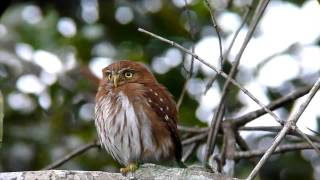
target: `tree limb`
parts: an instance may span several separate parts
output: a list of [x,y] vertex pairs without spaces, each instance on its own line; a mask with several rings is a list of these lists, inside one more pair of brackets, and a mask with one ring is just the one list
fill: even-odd
[[156,180],[179,179],[196,179],[209,180],[213,179],[218,180],[228,180],[232,178],[219,174],[209,172],[205,169],[198,166],[191,166],[185,169],[181,168],[164,167],[159,165],[149,164],[144,164],[135,172],[133,176],[126,177],[118,173],[113,173],[101,171],[85,171],[63,170],[53,170],[35,171],[13,172],[6,172],[0,173],[0,179],[21,179],[25,180],[44,179],[65,179],[69,180],[80,179],[87,179],[106,180],[104,179],[113,180],[137,179],[147,180],[158,179]]

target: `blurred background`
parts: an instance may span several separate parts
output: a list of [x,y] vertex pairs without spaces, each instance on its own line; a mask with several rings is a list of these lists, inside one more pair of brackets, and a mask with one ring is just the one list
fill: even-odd
[[[219,68],[219,45],[217,35],[213,28],[208,9],[203,0],[186,0],[190,8],[185,7],[185,0],[68,0],[45,1],[39,0],[0,0],[0,89],[4,97],[5,112],[3,142],[0,151],[0,171],[14,171],[39,170],[81,145],[91,142],[96,136],[93,119],[94,99],[101,69],[114,61],[124,59],[143,62],[153,71],[159,82],[165,85],[177,101],[182,90],[192,59],[177,49],[137,31],[138,26],[177,42],[190,49],[194,46],[195,53],[211,64]],[[262,102],[266,104],[301,87],[313,84],[319,76],[320,64],[320,6],[316,0],[272,0],[253,38],[244,52],[236,79]],[[219,100],[224,81],[220,78],[204,93],[207,83],[215,75],[213,71],[195,61],[192,78],[187,83],[187,92],[179,112],[180,125],[195,127],[206,127],[210,122]],[[320,179],[320,158],[312,149],[299,152],[292,152],[273,156],[264,167],[261,174],[268,179]],[[242,0],[211,0],[221,32],[223,52],[227,50],[234,34],[242,22],[248,5],[255,7],[258,1]],[[116,171],[120,166],[104,151],[94,148],[64,164],[58,169],[92,170],[101,170]],[[226,117],[237,117],[258,108],[256,104],[233,86],[227,101]],[[319,132],[320,114],[320,93],[313,100],[297,124],[306,134],[314,134],[309,129]],[[252,149],[267,148],[271,143],[275,133],[249,132],[240,132]],[[245,25],[228,57],[223,69],[228,72],[248,29]],[[242,159],[236,166],[236,177],[245,177],[254,166]],[[271,116],[265,115],[248,124],[248,126],[271,126],[277,124]],[[301,99],[274,112],[280,117],[285,120],[291,111],[298,108]],[[201,144],[186,164],[200,163],[203,158],[203,147]],[[190,26],[194,30],[190,34]]]

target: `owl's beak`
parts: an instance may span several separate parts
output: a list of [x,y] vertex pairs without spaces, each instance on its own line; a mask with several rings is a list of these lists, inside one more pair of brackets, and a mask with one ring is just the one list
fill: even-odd
[[115,74],[114,76],[113,74],[113,81],[114,87],[117,87],[118,85],[119,78],[119,74]]

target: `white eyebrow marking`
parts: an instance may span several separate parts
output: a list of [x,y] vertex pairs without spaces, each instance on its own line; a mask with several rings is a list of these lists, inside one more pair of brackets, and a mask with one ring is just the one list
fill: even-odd
[[166,109],[169,110],[169,107],[167,106],[166,105]]
[[155,92],[154,95],[157,96],[158,96],[158,93]]
[[163,111],[163,108],[161,107],[160,106],[160,110]]
[[160,101],[163,102],[163,98],[160,98]]
[[150,103],[153,101],[149,98],[148,101]]
[[154,91],[150,88],[149,90],[152,92]]
[[128,67],[126,68],[124,68],[118,71],[120,73],[121,73],[128,70],[132,70],[132,68]]
[[165,115],[165,120],[167,120],[168,122],[169,118],[168,115]]

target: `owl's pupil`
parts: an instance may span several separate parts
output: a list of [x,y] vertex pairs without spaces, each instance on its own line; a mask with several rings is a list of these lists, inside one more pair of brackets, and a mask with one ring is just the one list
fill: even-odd
[[132,72],[125,72],[125,74],[124,74],[126,78],[130,78],[134,75],[133,74]]

